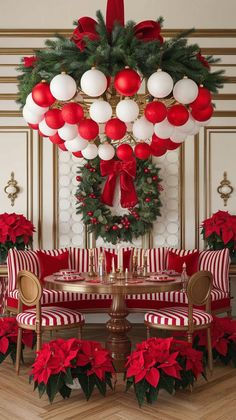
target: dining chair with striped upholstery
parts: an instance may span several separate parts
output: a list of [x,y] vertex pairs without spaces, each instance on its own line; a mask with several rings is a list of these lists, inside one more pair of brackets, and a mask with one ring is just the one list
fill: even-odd
[[[41,299],[43,291],[42,285],[37,277],[31,272],[25,270],[18,273],[18,280],[17,280],[19,292],[19,298],[18,313],[16,317],[18,328],[16,363],[16,372],[19,374],[22,343],[22,330],[26,329],[35,331],[37,336],[36,347],[37,352],[41,349],[42,341],[42,335],[43,331],[50,330],[48,331],[72,328],[78,328],[78,338],[81,339],[81,333],[84,322],[84,316],[76,310],[57,306],[41,307]],[[31,308],[24,310],[23,305]]]

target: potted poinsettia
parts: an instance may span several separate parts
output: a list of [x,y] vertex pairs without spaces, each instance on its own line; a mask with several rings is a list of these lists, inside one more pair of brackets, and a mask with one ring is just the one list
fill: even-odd
[[208,248],[214,250],[218,250],[226,248],[229,248],[231,258],[232,262],[236,262],[236,215],[232,215],[225,211],[218,211],[209,218],[203,221],[202,226],[202,232],[203,238],[206,242]]
[[13,213],[9,214],[8,213],[0,214],[0,264],[5,263],[9,249],[14,248],[20,250],[24,250],[32,245],[33,231],[34,233],[35,229],[34,225],[22,215]]
[[74,380],[77,379],[88,401],[95,387],[97,387],[100,393],[105,397],[107,385],[112,389],[112,376],[115,371],[113,366],[111,357],[108,352],[102,347],[100,343],[91,341],[84,341],[73,338],[68,340],[58,339],[44,344],[42,348],[38,353],[35,361],[33,365],[30,377],[30,382],[34,381],[34,389],[38,389],[40,398],[46,392],[51,403],[58,392],[64,398],[69,398],[71,393],[70,385],[73,385]]
[[136,345],[136,349],[128,356],[126,376],[126,390],[133,386],[140,407],[144,402],[146,398],[147,403],[152,403],[157,400],[158,394],[160,389],[165,389],[172,395],[177,389],[186,387],[193,384],[199,375],[204,373],[204,369],[202,359],[202,352],[192,348],[191,344],[184,341],[174,340],[173,337],[164,339],[160,338],[151,338]]

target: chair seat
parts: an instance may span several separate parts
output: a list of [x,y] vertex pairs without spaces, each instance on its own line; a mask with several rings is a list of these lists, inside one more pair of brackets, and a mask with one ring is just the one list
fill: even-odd
[[[167,326],[188,327],[188,308],[180,307],[172,307],[156,311],[149,312],[145,314],[145,321],[149,323],[149,324]],[[211,323],[213,319],[211,315],[204,311],[197,309],[193,309],[193,321],[196,326],[202,326]]]
[[[40,310],[42,310],[42,326],[64,326],[84,322],[84,316],[79,312],[67,308],[55,307],[44,307]],[[19,324],[27,326],[34,326],[36,318],[36,309],[31,309],[20,313],[16,317],[16,319]]]

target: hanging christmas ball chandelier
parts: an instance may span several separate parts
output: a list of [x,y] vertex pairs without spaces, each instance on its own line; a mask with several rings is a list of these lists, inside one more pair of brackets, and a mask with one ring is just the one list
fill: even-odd
[[70,151],[75,156],[93,160],[97,155],[103,160],[110,160],[116,157],[124,161],[134,157],[145,160],[152,156],[162,156],[168,150],[173,150],[179,147],[187,137],[197,134],[201,127],[208,124],[213,114],[212,93],[216,93],[223,83],[222,71],[211,72],[210,64],[218,61],[211,56],[203,58],[198,45],[187,45],[186,32],[172,39],[164,40],[161,35],[162,19],[144,21],[137,24],[130,22],[124,25],[124,9],[123,0],[108,0],[106,19],[106,24],[100,11],[97,15],[97,22],[89,17],[80,18],[70,40],[60,36],[55,40],[47,40],[47,49],[35,51],[35,57],[25,57],[20,67],[22,73],[19,77],[20,102],[23,107],[23,117],[30,126],[64,151]]

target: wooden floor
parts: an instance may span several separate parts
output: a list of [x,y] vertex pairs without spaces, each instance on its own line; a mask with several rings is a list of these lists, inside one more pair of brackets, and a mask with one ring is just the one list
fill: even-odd
[[[20,377],[16,376],[9,358],[0,367],[0,420],[81,420],[85,419],[96,420],[143,420],[147,419],[166,420],[236,420],[236,369],[229,367],[224,367],[219,364],[215,366],[213,376],[208,383],[200,378],[192,393],[185,391],[179,391],[172,397],[163,390],[160,394],[158,400],[153,406],[145,404],[141,409],[139,408],[132,389],[128,393],[124,393],[123,375],[118,375],[118,384],[115,392],[109,391],[105,399],[95,391],[88,403],[80,390],[74,390],[69,400],[63,400],[59,395],[51,405],[45,395],[39,400],[38,392],[33,392],[32,384],[28,384],[28,376],[35,354],[29,350],[25,354],[25,366],[21,367]],[[85,327],[84,339],[104,340],[105,336],[102,328]],[[142,326],[133,328],[131,335],[133,342],[142,341],[145,337],[145,332]]]

